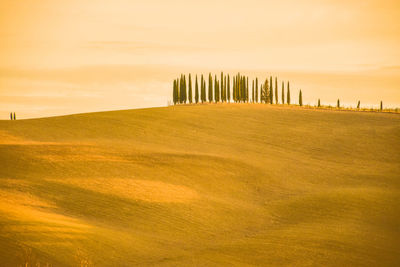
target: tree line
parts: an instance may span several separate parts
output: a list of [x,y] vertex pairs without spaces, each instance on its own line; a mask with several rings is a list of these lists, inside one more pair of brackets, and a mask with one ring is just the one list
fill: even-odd
[[[194,85],[192,85],[192,77],[190,73],[186,79],[186,75],[182,74],[178,78],[173,81],[173,101],[174,105],[178,104],[193,103],[202,103],[206,102],[213,103],[224,102],[247,103],[286,104],[290,105],[291,101],[290,82],[281,81],[280,89],[278,79],[271,76],[260,83],[257,77],[251,81],[251,98],[250,94],[249,77],[239,73],[231,78],[229,74],[225,75],[222,71],[220,76],[209,74],[207,83],[203,74],[194,76]],[[299,90],[298,99],[298,105],[303,107],[303,95],[301,90]],[[340,100],[337,100],[336,108],[341,109]],[[383,104],[381,100],[379,110],[383,112]],[[322,107],[320,99],[318,99],[317,107]],[[357,109],[360,109],[360,100],[357,103]]]
[[[264,82],[259,82],[258,78],[252,80],[251,85],[251,96],[250,98],[249,76],[244,76],[239,73],[231,78],[229,74],[225,76],[222,71],[220,76],[208,74],[208,84],[202,73],[200,76],[196,75],[194,81],[194,89],[192,85],[192,77],[189,73],[187,80],[185,75],[183,74],[178,78],[173,81],[173,101],[174,105],[178,104],[193,103],[202,103],[207,102],[212,103],[225,102],[246,103],[250,102],[255,103],[261,103],[278,104],[280,98],[281,104],[291,104],[290,85],[289,81],[288,81],[285,89],[285,82],[281,81],[281,97],[279,97],[279,93],[278,79],[276,76],[273,84],[273,77],[266,78]],[[302,105],[302,93],[300,89],[299,96],[299,104]],[[194,91],[194,100],[193,97],[193,89]]]

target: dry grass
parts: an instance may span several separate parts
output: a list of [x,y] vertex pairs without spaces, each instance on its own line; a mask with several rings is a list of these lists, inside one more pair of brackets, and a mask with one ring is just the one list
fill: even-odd
[[396,266],[400,260],[400,163],[400,115],[383,112],[338,112],[334,110],[252,104],[211,104],[85,114],[30,120],[0,121],[0,266],[18,266],[21,262],[21,253],[41,263],[56,266],[114,266],[195,265],[204,266],[227,265],[245,265]]

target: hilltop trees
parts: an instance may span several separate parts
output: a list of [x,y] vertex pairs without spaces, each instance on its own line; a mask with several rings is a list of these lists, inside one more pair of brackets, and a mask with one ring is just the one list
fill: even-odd
[[[228,102],[228,103],[232,100],[237,103],[246,103],[250,102],[254,103],[279,104],[278,85],[278,78],[275,76],[275,89],[273,85],[273,77],[266,78],[264,83],[259,84],[257,77],[251,81],[251,92],[249,92],[249,77],[238,73],[230,79],[230,74],[226,75],[222,71],[219,76],[208,73],[208,84],[203,74],[201,76],[195,75],[195,78],[192,84],[192,74],[188,74],[187,80],[185,74],[181,74],[180,77],[173,81],[173,90],[172,94],[173,104],[198,103],[203,103],[208,101],[209,103]],[[286,102],[290,105],[290,87],[288,81],[287,88]],[[285,103],[285,85],[282,80],[282,103]],[[232,92],[231,89],[231,81],[232,83]]]
[[[258,82],[258,76],[251,80],[251,92],[249,92],[249,77],[238,73],[231,78],[229,74],[225,75],[222,70],[219,76],[209,73],[208,78],[208,85],[202,73],[200,77],[196,74],[192,85],[192,76],[189,72],[187,80],[185,74],[181,74],[178,78],[173,80],[172,100],[174,105],[180,104],[206,102],[212,103],[225,102],[229,103],[232,101],[236,103],[254,103],[279,104],[279,98],[278,77],[275,77],[275,81],[273,85],[273,77],[266,78],[264,82]],[[282,80],[281,87],[281,103],[291,105],[290,83],[288,80],[285,93],[285,82]],[[303,99],[302,90],[299,90],[298,102],[299,106],[303,106]],[[380,101],[379,111],[383,111],[383,101]],[[340,110],[340,99],[337,99],[336,107]],[[15,119],[15,113],[10,113],[10,120]],[[317,107],[322,107],[320,99],[318,97]],[[360,100],[357,101],[357,109],[360,109]],[[232,84],[232,92],[231,89],[231,82]]]

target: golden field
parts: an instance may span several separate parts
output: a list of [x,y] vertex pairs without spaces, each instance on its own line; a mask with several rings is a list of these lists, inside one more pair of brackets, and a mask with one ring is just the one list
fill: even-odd
[[0,122],[0,266],[16,266],[31,262],[61,266],[93,265],[98,266],[194,266],[310,265],[329,266],[394,266],[400,264],[400,120],[399,114],[322,110],[255,104],[205,104],[81,114],[46,118]]

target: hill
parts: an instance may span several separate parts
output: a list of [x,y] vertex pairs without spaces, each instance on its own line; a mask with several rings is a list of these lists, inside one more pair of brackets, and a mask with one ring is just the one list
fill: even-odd
[[315,110],[257,104],[220,104],[216,105],[194,105],[83,114],[48,118],[0,122],[0,265],[12,266],[36,257],[43,264],[47,262],[57,266],[73,266],[88,261],[96,266],[177,265],[320,265],[324,266],[363,265],[397,265],[400,261],[400,117],[396,114]]

